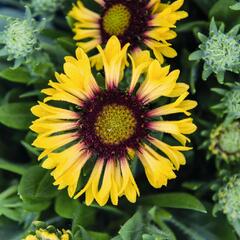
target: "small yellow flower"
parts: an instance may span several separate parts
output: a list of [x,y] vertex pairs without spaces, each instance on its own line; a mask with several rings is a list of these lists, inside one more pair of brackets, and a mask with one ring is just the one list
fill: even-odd
[[38,240],[38,238],[34,235],[31,234],[29,235],[25,238],[22,240]]
[[[105,205],[110,198],[114,205],[118,205],[118,198],[124,195],[130,202],[134,202],[139,194],[139,190],[133,176],[129,165],[133,157],[137,156],[140,160],[144,167],[146,175],[151,185],[156,188],[166,185],[168,180],[176,177],[174,170],[178,170],[181,165],[185,164],[185,158],[181,151],[191,150],[185,144],[191,141],[185,135],[193,133],[196,129],[191,117],[178,120],[167,119],[168,115],[173,115],[179,113],[190,116],[189,110],[194,108],[198,104],[194,101],[187,99],[189,85],[177,82],[180,71],[176,70],[170,72],[170,66],[161,67],[159,62],[150,58],[150,51],[139,51],[137,55],[128,55],[128,43],[122,47],[117,37],[113,36],[107,43],[106,48],[98,47],[104,68],[105,87],[101,87],[93,75],[89,58],[80,47],[76,51],[76,58],[69,56],[65,58],[64,73],[60,74],[56,73],[57,82],[49,81],[49,88],[42,90],[48,96],[31,110],[39,118],[32,123],[31,129],[39,135],[32,145],[44,149],[38,160],[44,159],[43,167],[47,169],[54,169],[51,173],[55,180],[54,185],[59,185],[58,189],[68,188],[69,197],[79,198],[85,192],[87,206],[95,199],[100,206]],[[182,144],[179,146],[172,146],[162,141],[157,133],[167,134]],[[131,82],[127,85],[125,70],[129,57],[131,61]],[[81,172],[86,167],[94,165],[89,178]],[[169,99],[169,103],[162,105],[157,99]],[[78,186],[84,186],[77,194]],[[63,108],[62,102],[68,103]],[[80,175],[83,182],[79,183]]]
[[25,238],[22,240],[70,240],[70,232],[69,230],[67,231],[63,229],[62,232],[58,230],[56,230],[53,232],[49,232],[49,230],[47,229],[40,228],[36,230],[35,230],[34,234],[30,234]]
[[[177,54],[168,41],[176,37],[176,33],[172,30],[175,26],[176,22],[188,16],[187,12],[183,11],[178,11],[183,4],[185,0],[178,0],[170,4],[165,4],[158,0],[144,0],[140,1],[132,0],[125,1],[121,0],[94,0],[100,5],[100,13],[97,13],[85,7],[81,0],[76,3],[68,15],[72,18],[76,20],[73,31],[76,33],[74,39],[78,42],[78,46],[88,52],[96,48],[98,44],[105,45],[110,37],[114,35],[118,37],[122,45],[129,43],[131,44],[131,50],[134,51],[147,47],[152,50],[156,58],[163,64],[164,57],[172,58],[176,56]],[[102,68],[101,58],[100,54],[91,57],[91,61],[98,69]]]
[[58,236],[54,233],[49,233],[47,230],[41,229],[37,230],[36,229],[36,234],[37,238],[41,239],[54,240],[59,240]]

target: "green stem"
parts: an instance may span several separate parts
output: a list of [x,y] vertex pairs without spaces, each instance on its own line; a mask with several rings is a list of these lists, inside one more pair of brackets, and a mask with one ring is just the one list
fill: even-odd
[[5,199],[13,194],[17,192],[18,185],[17,187],[17,185],[13,185],[15,186],[12,186],[7,189],[0,194],[0,199]]
[[9,162],[4,160],[0,159],[0,169],[8,171],[21,175],[24,175],[22,174],[26,171],[26,167],[22,166],[12,163]]

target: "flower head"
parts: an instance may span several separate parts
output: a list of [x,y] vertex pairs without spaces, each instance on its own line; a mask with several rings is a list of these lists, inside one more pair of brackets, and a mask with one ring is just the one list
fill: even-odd
[[23,19],[17,19],[19,18],[13,19],[7,19],[7,24],[4,31],[1,34],[0,40],[0,44],[3,44],[4,46],[0,51],[0,56],[7,56],[8,61],[15,60],[15,67],[17,67],[29,58],[34,51],[39,49],[38,35],[41,29],[41,25],[38,25],[36,21],[32,17],[29,9],[27,7],[26,12],[26,17]]
[[24,238],[21,240],[72,240],[72,235],[70,231],[69,230],[67,231],[63,229],[62,231],[61,231],[57,229],[53,226],[52,225],[48,226],[45,223],[36,221],[36,222],[33,223],[34,227],[34,229]]
[[210,139],[210,144],[209,148],[212,153],[218,157],[228,162],[232,162],[239,161],[240,157],[240,125],[239,121],[235,121],[231,123],[230,123],[226,126],[223,124],[219,126],[211,132]]
[[200,50],[193,52],[189,57],[190,60],[197,60],[204,59],[204,66],[202,78],[205,80],[209,77],[211,73],[215,73],[219,82],[223,83],[224,79],[224,75],[225,71],[230,71],[236,73],[240,73],[240,47],[238,31],[239,31],[239,26],[235,27],[227,33],[224,33],[224,24],[218,30],[214,19],[212,19],[210,26],[209,37],[206,36],[200,33],[198,35],[201,42],[199,46]]
[[230,119],[230,121],[236,119],[240,118],[240,85],[236,83],[237,84],[228,84],[230,88],[231,89],[214,88],[213,91],[214,91],[222,96],[221,102],[211,108],[219,110],[224,114],[227,115],[227,119]]
[[[171,4],[165,4],[155,0],[147,0],[139,1],[131,0],[127,1],[119,0],[95,0],[100,6],[100,13],[97,13],[85,7],[81,1],[77,2],[69,13],[69,16],[76,20],[74,27],[75,36],[74,38],[77,42],[78,46],[84,49],[85,53],[96,48],[98,44],[105,45],[111,36],[116,35],[122,44],[130,43],[132,50],[149,47],[152,50],[158,60],[162,63],[165,57],[172,58],[176,56],[176,52],[167,41],[176,37],[176,33],[172,29],[174,28],[177,21],[187,17],[187,13],[184,11],[178,11],[183,4],[184,0],[178,0]],[[99,70],[102,67],[100,54],[91,58],[93,65],[94,63]]]
[[[56,73],[57,82],[49,81],[49,88],[42,91],[49,96],[32,109],[33,114],[39,118],[33,122],[31,129],[39,135],[32,145],[44,149],[38,160],[45,158],[42,167],[49,169],[53,169],[52,174],[55,180],[54,184],[59,186],[59,190],[68,187],[69,196],[77,198],[85,192],[87,205],[91,204],[94,199],[101,205],[105,205],[110,197],[113,204],[118,204],[118,197],[125,195],[129,201],[134,202],[139,194],[139,190],[132,174],[130,166],[131,161],[136,155],[143,165],[148,179],[151,185],[156,188],[166,185],[168,180],[176,177],[174,170],[178,170],[181,164],[185,164],[185,158],[182,152],[190,149],[185,143],[191,141],[184,135],[193,133],[196,129],[191,118],[185,118],[181,120],[166,120],[167,116],[180,113],[190,116],[189,110],[196,106],[196,101],[186,100],[188,93],[188,85],[181,83],[176,83],[179,75],[179,69],[171,72],[169,66],[161,67],[159,61],[151,59],[149,51],[141,51],[136,55],[128,55],[132,63],[130,84],[127,84],[127,77],[124,70],[128,64],[127,53],[129,43],[122,47],[117,37],[113,36],[107,43],[106,48],[98,47],[104,67],[104,73],[105,84],[98,83],[92,71],[89,59],[82,49],[78,48],[76,52],[76,57],[65,57],[64,73],[60,74]],[[171,146],[158,138],[155,133],[159,132],[168,134],[181,143],[181,146]],[[164,106],[156,102],[160,97],[174,100]],[[93,165],[90,177],[86,180],[86,172],[82,177],[83,168],[90,170]],[[72,107],[67,109],[62,105],[53,105],[52,102],[58,103],[67,102]],[[78,187],[84,186],[75,196]],[[153,101],[157,107],[152,106]]]
[[63,4],[64,0],[32,0],[31,3],[31,7],[36,15],[47,16],[45,17],[55,14],[55,12],[61,8]]
[[[220,188],[215,196],[214,196],[217,202],[216,207],[215,205],[215,210],[220,211],[222,211],[227,217],[230,223],[235,227],[235,226],[239,226],[240,216],[239,212],[240,206],[240,175],[238,174],[234,174],[228,181],[225,185]],[[239,236],[240,232],[238,227],[235,228],[238,233]]]

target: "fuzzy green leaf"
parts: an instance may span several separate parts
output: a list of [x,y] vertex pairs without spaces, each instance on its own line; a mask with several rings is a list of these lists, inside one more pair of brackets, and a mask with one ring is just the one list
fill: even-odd
[[133,217],[128,220],[121,228],[119,232],[120,237],[121,235],[122,240],[141,240],[142,238],[144,224],[143,219],[143,217],[140,212],[138,212],[134,214]]
[[28,72],[25,68],[21,67],[15,69],[9,68],[5,69],[1,71],[0,72],[0,77],[6,80],[17,83],[22,83],[24,84],[29,83],[32,79],[31,75]]
[[189,60],[191,61],[200,60],[203,56],[203,51],[199,50],[198,50],[194,52],[189,55]]
[[56,195],[57,191],[55,187],[53,185],[53,180],[48,171],[38,166],[34,166],[27,169],[27,170],[23,175],[19,185],[18,191],[22,198],[37,200],[47,200],[52,198]]
[[33,119],[33,115],[31,114],[30,110],[33,105],[33,103],[6,103],[8,104],[1,105],[0,108],[0,122],[6,126],[12,128],[23,130],[27,129],[30,125]]
[[79,201],[77,200],[71,199],[65,191],[61,191],[56,199],[55,204],[55,210],[58,215],[64,218],[68,218],[71,219],[73,218],[76,211],[79,205]]
[[234,5],[230,6],[230,9],[238,11],[236,10],[240,10],[240,2],[235,3]]

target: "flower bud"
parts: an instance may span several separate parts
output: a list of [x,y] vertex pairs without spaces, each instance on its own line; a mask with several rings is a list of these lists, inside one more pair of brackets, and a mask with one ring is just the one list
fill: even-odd
[[210,143],[209,150],[215,155],[219,158],[223,159],[227,162],[236,162],[240,160],[240,122],[238,121],[234,121],[226,126],[222,124],[212,131],[210,137]]

